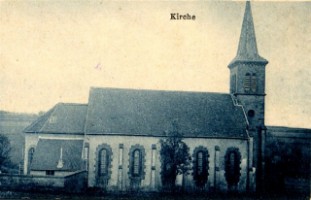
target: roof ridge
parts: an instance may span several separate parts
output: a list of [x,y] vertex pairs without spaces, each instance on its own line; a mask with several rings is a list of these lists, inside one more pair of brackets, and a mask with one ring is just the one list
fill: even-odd
[[199,91],[192,91],[174,90],[166,90],[150,89],[146,89],[128,88],[121,88],[103,87],[92,87],[91,86],[90,91],[99,90],[111,90],[128,91],[134,91],[151,92],[159,92],[176,93],[189,93],[206,94],[212,94],[227,95],[231,95],[228,93],[217,92]]
[[71,140],[69,141],[75,140],[73,141],[80,140],[85,140],[82,138],[62,138],[48,137],[44,137],[40,136],[42,137],[39,136],[39,140]]
[[89,104],[85,103],[78,103],[64,102],[60,102],[56,104],[68,105],[77,106],[86,106]]

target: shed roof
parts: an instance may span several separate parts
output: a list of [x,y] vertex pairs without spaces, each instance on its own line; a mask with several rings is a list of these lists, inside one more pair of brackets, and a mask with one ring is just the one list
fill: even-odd
[[[83,140],[55,139],[39,139],[38,143],[35,150],[34,157],[30,169],[33,170],[45,170],[66,171],[76,171],[81,169],[82,165],[82,156]],[[62,148],[62,159],[64,163],[62,168],[57,168],[57,165],[60,158],[60,152]]]

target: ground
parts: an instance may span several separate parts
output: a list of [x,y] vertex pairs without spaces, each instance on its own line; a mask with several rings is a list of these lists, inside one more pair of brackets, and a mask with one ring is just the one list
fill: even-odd
[[294,194],[288,194],[274,195],[276,194],[268,195],[245,195],[239,194],[223,195],[225,194],[219,195],[195,195],[183,194],[185,195],[178,194],[174,195],[170,195],[152,194],[154,193],[135,195],[131,194],[113,195],[106,195],[84,194],[76,194],[72,195],[66,194],[29,193],[18,192],[4,191],[0,191],[0,199],[55,199],[53,200],[69,199],[84,200],[82,199],[95,200],[99,200],[103,199],[108,200],[112,200],[116,199],[121,200],[189,200],[187,199],[194,200],[214,200],[212,199],[219,200],[223,199],[240,200],[248,200],[257,199],[255,200],[272,199],[286,200],[290,199],[305,200],[309,200],[311,196],[306,196]]

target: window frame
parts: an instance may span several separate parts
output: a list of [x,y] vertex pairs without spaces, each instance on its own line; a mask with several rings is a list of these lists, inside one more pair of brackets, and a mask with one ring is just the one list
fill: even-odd
[[[103,148],[99,150],[98,157],[98,176],[106,176],[108,174],[109,164],[109,158],[110,156],[108,151],[110,151],[107,148]],[[103,152],[105,152],[105,155],[103,155]],[[103,162],[103,159],[105,163],[101,163]]]
[[[146,161],[145,158],[146,158],[145,154],[145,150],[143,146],[141,145],[135,144],[137,145],[132,145],[129,152],[129,159],[128,174],[130,179],[141,180],[145,178],[145,170],[146,166],[145,165]],[[138,152],[138,158],[135,159],[135,153]],[[137,172],[134,172],[138,170],[138,174]],[[134,166],[135,164],[136,166],[136,167]]]
[[55,175],[55,171],[53,170],[46,170],[46,176],[54,176]]
[[30,147],[28,150],[28,156],[27,154],[28,159],[27,174],[30,174],[31,165],[33,161],[35,151],[35,147]]
[[[209,152],[207,148],[202,146],[199,146],[194,149],[192,157],[193,157],[193,162],[192,171],[193,178],[195,182],[195,185],[199,188],[203,188],[207,184],[209,175],[209,164],[210,166],[209,157],[210,157]],[[202,155],[202,159],[199,158],[200,155]],[[201,161],[201,165],[200,163]]]
[[141,150],[139,149],[135,149],[132,154],[133,159],[132,160],[132,175],[133,177],[137,177],[140,176],[141,172],[142,164]]
[[[229,188],[233,186],[237,186],[240,180],[241,174],[241,160],[242,162],[241,154],[238,148],[234,147],[231,147],[227,149],[225,156],[225,177]],[[234,159],[233,161],[232,158]],[[233,155],[233,157],[231,156]]]
[[245,93],[256,93],[257,91],[257,79],[258,81],[256,74],[257,73],[246,73],[244,77],[243,84],[243,88]]
[[[107,144],[102,144],[97,146],[95,154],[95,165],[94,163],[95,172],[94,170],[95,175],[96,185],[100,187],[105,187],[108,185],[108,181],[110,180],[112,172],[112,168],[113,154],[111,147]],[[106,165],[105,171],[106,172],[102,173],[101,166],[101,159],[100,157],[103,150],[107,151],[106,152],[106,162],[105,167]]]

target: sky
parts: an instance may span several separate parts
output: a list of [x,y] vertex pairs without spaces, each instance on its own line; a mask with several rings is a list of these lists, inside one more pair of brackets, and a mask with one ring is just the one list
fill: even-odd
[[[0,110],[16,112],[36,113],[48,110],[59,102],[87,103],[90,87],[103,87],[212,92],[229,93],[229,70],[227,66],[236,55],[245,5],[243,1],[228,2],[218,1],[150,1],[144,2],[108,1],[0,1]],[[270,125],[311,128],[311,2],[251,2],[259,54],[269,61],[266,70],[266,124]],[[195,21],[170,20],[170,13],[175,13],[196,15]]]

